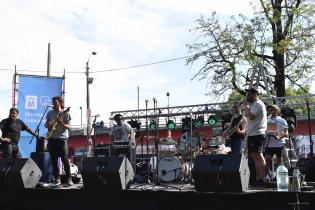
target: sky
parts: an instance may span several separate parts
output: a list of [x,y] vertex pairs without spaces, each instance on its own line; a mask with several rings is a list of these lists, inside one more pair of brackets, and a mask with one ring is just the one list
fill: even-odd
[[[83,124],[86,124],[86,84],[85,65],[89,58],[90,75],[94,80],[90,87],[90,101],[92,115],[100,114],[99,121],[109,122],[110,112],[124,110],[134,110],[138,108],[145,109],[145,100],[149,100],[147,108],[153,108],[153,98],[157,98],[157,107],[177,106],[201,104],[213,102],[211,97],[206,95],[210,87],[203,81],[191,80],[198,67],[194,66],[187,66],[184,59],[136,68],[131,68],[118,71],[107,71],[107,70],[144,64],[177,58],[190,55],[186,44],[192,44],[199,35],[188,31],[196,25],[196,20],[202,15],[208,15],[214,10],[223,18],[240,13],[247,14],[251,12],[250,0],[193,0],[56,0],[36,1],[32,0],[1,0],[0,17],[0,73],[1,77],[0,88],[0,119],[6,118],[12,103],[12,81],[15,65],[19,74],[46,75],[48,43],[51,43],[51,76],[62,76],[65,69],[66,92],[65,96],[66,106],[71,106],[72,126],[81,126],[81,106],[82,110]],[[139,88],[139,102],[138,99],[138,86]],[[165,96],[168,91],[170,96]],[[97,52],[96,56],[91,54]]]

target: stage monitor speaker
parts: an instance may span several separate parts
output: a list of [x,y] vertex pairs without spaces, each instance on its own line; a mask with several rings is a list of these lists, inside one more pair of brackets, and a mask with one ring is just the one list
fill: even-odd
[[124,190],[129,189],[134,177],[134,172],[132,167],[128,159],[124,157],[88,157],[83,159],[82,164],[82,168],[81,173],[83,181],[84,188],[99,188],[113,190]]
[[233,154],[227,155],[201,155],[197,156],[194,165],[192,172],[193,179],[196,191],[207,192],[242,192],[248,189],[249,178],[250,174],[248,166],[248,162],[245,156],[241,155]]
[[34,161],[30,158],[23,158],[21,159],[4,159],[0,160],[0,188],[35,188],[39,181],[42,175],[42,173],[40,169]]

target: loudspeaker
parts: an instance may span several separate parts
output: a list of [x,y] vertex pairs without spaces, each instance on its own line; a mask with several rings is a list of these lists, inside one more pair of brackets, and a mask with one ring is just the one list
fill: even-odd
[[35,188],[35,187],[39,181],[42,175],[41,171],[34,161],[30,158],[23,158],[21,159],[4,159],[0,160],[0,188]]
[[134,176],[134,172],[132,167],[128,159],[124,157],[92,157],[84,158],[82,162],[82,166],[81,173],[83,181],[84,188],[99,188],[111,190],[124,190],[129,188],[132,182]]
[[227,155],[201,155],[197,156],[194,165],[192,172],[193,179],[196,191],[209,192],[242,192],[248,189],[249,178],[250,174],[247,160],[244,155],[238,154],[231,154]]
[[315,182],[315,157],[310,157],[312,158],[300,158],[297,163],[297,166],[301,173],[305,175],[305,181],[310,182]]
[[45,182],[52,182],[53,180],[53,170],[50,156],[49,152],[32,152],[30,156],[38,166],[42,172],[42,176],[40,180],[38,181]]

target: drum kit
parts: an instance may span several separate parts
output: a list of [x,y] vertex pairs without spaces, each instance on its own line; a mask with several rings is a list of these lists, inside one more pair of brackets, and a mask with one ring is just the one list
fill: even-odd
[[[158,139],[157,143],[158,147],[157,156],[155,155],[151,156],[149,162],[149,171],[152,176],[160,182],[168,183],[177,182],[186,183],[191,181],[191,174],[193,166],[193,163],[197,155],[204,154],[227,154],[226,148],[219,137],[214,137],[203,139],[197,136],[192,135],[188,132],[184,132],[180,137],[178,141],[168,137]],[[206,141],[206,145],[202,144]]]
[[151,157],[150,161],[151,169],[153,174],[157,174],[158,179],[163,182],[172,182],[185,181],[189,180],[191,171],[193,166],[194,154],[199,151],[199,141],[197,137],[191,138],[191,135],[187,132],[182,134],[178,142],[170,138],[163,138],[159,139],[158,151],[158,155],[159,159],[157,160],[156,156]]

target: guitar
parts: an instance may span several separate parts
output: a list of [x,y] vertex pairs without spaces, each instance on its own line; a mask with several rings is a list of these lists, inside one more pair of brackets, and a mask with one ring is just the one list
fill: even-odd
[[[236,130],[239,126],[242,120],[243,116],[241,115],[239,116],[241,116],[239,120],[237,120],[237,122],[233,127],[232,125],[227,129],[226,134],[227,138],[230,138],[232,135]],[[235,119],[237,119],[236,117]]]
[[61,114],[68,112],[69,112],[70,108],[69,106],[67,109],[61,112],[59,112],[55,119],[52,121],[52,125],[50,129],[48,129],[48,131],[46,133],[46,137],[47,139],[51,138],[51,137],[55,131],[58,124],[58,121],[57,121]]

